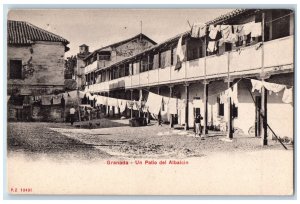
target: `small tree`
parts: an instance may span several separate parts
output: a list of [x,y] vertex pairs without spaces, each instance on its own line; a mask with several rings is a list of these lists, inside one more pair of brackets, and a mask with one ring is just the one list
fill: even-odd
[[65,61],[65,70],[64,75],[65,79],[72,79],[72,75],[73,76],[75,75],[75,71],[77,66],[77,59],[76,55],[74,56],[67,57],[67,59]]

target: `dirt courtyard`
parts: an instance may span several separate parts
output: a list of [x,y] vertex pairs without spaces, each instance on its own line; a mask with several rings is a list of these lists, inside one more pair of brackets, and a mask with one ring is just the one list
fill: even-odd
[[[22,152],[33,157],[44,155],[58,159],[69,159],[72,157],[91,160],[95,159],[128,157],[129,158],[174,158],[197,157],[206,156],[212,153],[225,152],[241,152],[276,149],[280,150],[283,149],[279,142],[274,141],[270,141],[268,147],[261,147],[261,139],[244,135],[235,135],[232,142],[223,141],[226,137],[226,133],[216,132],[209,132],[209,135],[203,140],[195,136],[192,130],[187,132],[178,126],[171,130],[167,125],[162,126],[158,126],[154,123],[144,127],[130,127],[127,120],[114,120],[102,119],[97,121],[92,121],[93,126],[92,129],[87,128],[89,122],[75,123],[75,127],[67,123],[9,123],[8,128],[8,146],[9,154],[11,151],[18,152]],[[288,145],[291,151],[294,146]]]
[[[133,194],[137,193],[171,195],[177,194],[202,195],[291,195],[293,191],[293,145],[287,145],[288,150],[284,149],[279,142],[271,141],[267,147],[261,147],[261,139],[243,135],[235,135],[232,142],[225,142],[225,133],[209,132],[209,136],[205,140],[195,137],[192,130],[187,132],[178,127],[171,129],[166,125],[159,127],[154,123],[144,127],[130,127],[127,120],[117,120],[101,119],[101,121],[93,121],[92,129],[86,128],[89,126],[88,122],[73,125],[61,123],[8,123],[7,138],[8,157],[7,161],[8,169],[9,186],[23,185],[32,186],[34,193],[43,193],[66,194],[73,193],[80,194],[84,193],[95,194]],[[182,165],[146,165],[146,161],[174,161],[187,162]],[[129,165],[108,165],[109,162],[129,162]],[[46,179],[47,183],[38,183],[33,181]],[[31,180],[25,179],[22,175],[30,176]],[[144,165],[137,165],[139,161]],[[101,185],[105,183],[105,188]],[[56,182],[61,180],[65,182]]]

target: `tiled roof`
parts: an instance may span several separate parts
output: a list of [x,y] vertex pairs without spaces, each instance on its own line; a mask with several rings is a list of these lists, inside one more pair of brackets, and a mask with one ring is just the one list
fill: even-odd
[[9,20],[8,23],[8,44],[25,45],[31,44],[35,42],[36,41],[44,41],[57,42],[61,42],[65,44],[65,45],[69,44],[69,41],[57,35],[45,30],[35,26],[27,22],[21,21],[17,21]]
[[127,39],[120,41],[116,43],[111,44],[104,47],[98,49],[93,52],[84,59],[86,60],[98,52],[103,50],[107,50],[107,48],[114,47],[119,45],[124,44],[134,39],[142,37],[142,38],[146,39],[153,44],[155,45],[158,44],[147,36],[141,33],[137,35]]
[[[120,64],[145,54],[146,53],[165,46],[166,45],[172,43],[177,42],[181,36],[184,38],[188,36],[190,32],[191,31],[187,31],[183,33],[181,33],[179,34],[162,42],[151,47],[145,50],[144,51],[133,56],[131,56],[123,60],[110,65],[109,67],[117,66]],[[259,11],[258,9],[236,9],[232,11],[218,17],[212,20],[205,23],[207,25],[209,25],[222,22],[238,16],[242,14],[254,12]],[[104,67],[106,68],[97,69],[97,71],[99,70],[108,68],[108,67]]]
[[243,14],[247,12],[254,12],[259,10],[257,9],[236,9],[234,10],[229,12],[225,14],[221,15],[214,19],[210,21],[206,22],[206,25],[214,24],[222,22],[230,19],[239,15]]

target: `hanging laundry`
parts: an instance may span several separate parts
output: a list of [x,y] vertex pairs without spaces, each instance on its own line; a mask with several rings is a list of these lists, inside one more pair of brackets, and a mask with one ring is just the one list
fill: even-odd
[[222,104],[227,103],[228,95],[228,90],[221,92],[219,97],[220,99],[220,104]]
[[97,95],[95,99],[96,99],[96,105],[102,105],[101,100],[102,102],[102,96],[98,95]]
[[78,96],[78,95],[77,91],[70,91],[72,92],[68,92],[69,96],[72,98],[77,98]]
[[293,87],[289,89],[286,87],[283,94],[282,101],[285,103],[293,103]]
[[43,95],[41,99],[42,99],[42,105],[51,105],[52,95]]
[[89,100],[93,100],[97,98],[95,97],[98,95],[90,95],[89,98]]
[[186,100],[184,99],[178,99],[178,110],[186,109],[185,108]]
[[126,106],[130,109],[132,109],[134,105],[134,102],[129,100],[128,100],[126,105],[128,105]]
[[200,99],[194,99],[193,102],[193,107],[196,108],[201,108],[203,104],[202,100]]
[[169,114],[177,114],[177,98],[169,98],[168,103],[168,110]]
[[233,34],[232,30],[232,26],[230,25],[221,25],[221,29],[222,39],[223,42],[231,43],[235,43],[236,41],[236,35]]
[[210,39],[214,40],[215,39],[216,39],[217,34],[220,30],[221,26],[220,28],[220,25],[214,26],[215,25],[210,25],[209,30],[210,31],[209,34]]
[[250,22],[245,24],[244,25],[243,29],[244,31],[244,35],[248,35],[252,32],[253,26],[255,22]]
[[139,110],[140,107],[139,106],[138,101],[135,101],[134,99],[132,109],[135,110]]
[[205,25],[206,26],[202,26],[199,31],[199,38],[204,37],[206,34],[207,26]]
[[238,83],[237,83],[233,85],[232,90],[230,87],[229,96],[230,98],[231,96],[232,103],[234,103],[237,108],[239,102],[238,101]]
[[262,25],[260,21],[259,23],[255,23],[252,25],[251,36],[252,37],[258,37],[262,35]]
[[261,91],[261,89],[263,85],[262,81],[251,79],[252,88],[252,92],[255,92],[253,91],[258,90],[260,93]]
[[118,103],[120,110],[121,113],[125,111],[127,104],[127,100],[119,99],[118,98]]
[[69,94],[68,93],[64,93],[62,94],[64,99],[66,100],[68,98]]
[[57,94],[59,95],[54,95],[53,98],[53,103],[54,105],[61,104],[62,94]]
[[176,54],[179,59],[180,62],[182,62],[184,58],[184,54],[182,44],[182,37],[183,39],[182,35],[179,40],[177,45]]
[[100,97],[102,98],[102,101],[100,101],[102,105],[107,105],[108,97],[104,96]]
[[213,52],[217,50],[216,43],[216,41],[209,41],[207,49],[208,52]]
[[282,90],[287,86],[278,84],[274,83],[271,83],[263,81],[262,83],[264,87],[268,90],[270,95],[272,94],[272,92],[276,93],[276,94]]
[[149,112],[156,114],[158,114],[161,108],[162,102],[162,96],[155,94],[151,92],[149,92],[148,98],[146,104],[148,107]]
[[90,98],[91,96],[92,95],[88,92],[85,94],[86,98]]
[[107,101],[107,105],[110,106],[118,107],[118,100],[116,98],[112,98],[108,97]]
[[236,33],[240,38],[240,36],[244,36],[245,35],[244,32],[244,25],[234,25],[234,33]]
[[200,24],[193,24],[191,31],[191,37],[195,38],[199,38],[199,35],[200,29],[202,25]]
[[81,91],[79,91],[79,96],[81,99],[84,98],[85,93]]

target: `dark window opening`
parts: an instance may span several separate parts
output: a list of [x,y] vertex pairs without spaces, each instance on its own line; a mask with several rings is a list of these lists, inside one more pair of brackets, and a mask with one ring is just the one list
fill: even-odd
[[11,79],[22,79],[22,60],[10,60],[10,70],[9,74],[10,72],[9,77]]
[[224,104],[222,104],[220,103],[220,99],[218,96],[217,100],[218,104],[218,115],[220,116],[224,116]]

